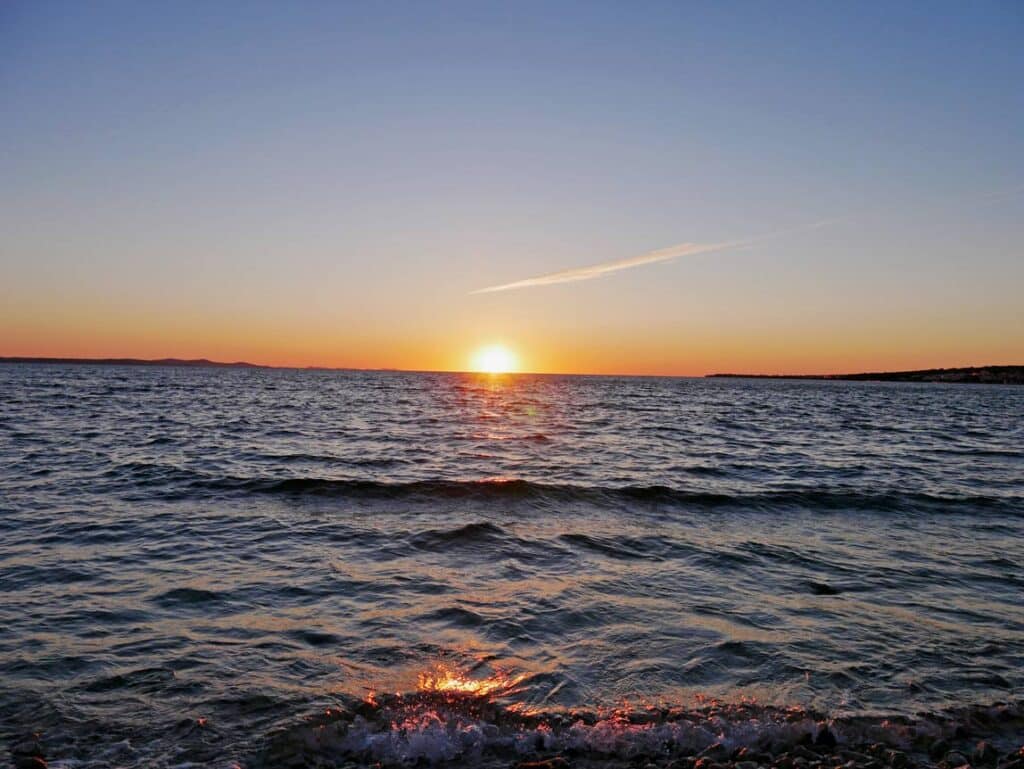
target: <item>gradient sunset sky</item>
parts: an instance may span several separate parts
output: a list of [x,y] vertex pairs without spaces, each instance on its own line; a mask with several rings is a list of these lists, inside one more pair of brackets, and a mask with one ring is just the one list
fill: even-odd
[[285,365],[463,369],[479,346],[501,342],[516,351],[523,370],[592,373],[831,372],[1024,362],[1024,3],[1008,2],[831,3],[678,2],[256,3],[5,2],[0,8],[0,356],[195,357]]

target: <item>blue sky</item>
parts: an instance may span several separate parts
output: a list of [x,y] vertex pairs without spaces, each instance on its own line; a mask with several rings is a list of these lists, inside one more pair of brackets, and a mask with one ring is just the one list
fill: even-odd
[[[529,369],[701,373],[707,369],[830,369],[1024,361],[1022,234],[1024,230],[1024,7],[1017,3],[337,3],[9,3],[0,8],[0,287],[2,354],[210,355],[278,362],[452,368],[475,345],[498,339],[517,348]],[[477,295],[475,289],[631,257],[682,243],[723,243],[785,231],[788,235],[569,284]]]

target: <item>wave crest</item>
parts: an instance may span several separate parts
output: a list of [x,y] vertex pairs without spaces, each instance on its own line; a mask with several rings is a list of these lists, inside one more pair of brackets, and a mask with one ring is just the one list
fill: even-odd
[[926,757],[941,740],[969,741],[984,736],[1012,749],[1024,726],[1024,703],[1004,704],[915,718],[830,717],[804,709],[763,706],[754,703],[726,704],[712,703],[698,708],[649,708],[635,711],[545,713],[502,707],[481,696],[453,696],[445,692],[429,691],[365,701],[344,709],[330,709],[307,723],[276,734],[254,766],[327,765],[348,761],[386,766],[450,763],[473,765],[535,760],[557,767],[569,759],[588,766],[623,767],[656,761],[657,765],[694,766],[679,759],[706,757],[716,762],[748,760],[769,764],[782,754],[809,755],[816,760],[878,757],[881,751],[901,751]]
[[275,478],[247,478],[217,477],[195,474],[182,477],[186,471],[177,470],[160,478],[166,481],[184,481],[191,487],[211,491],[247,494],[292,495],[371,500],[495,500],[546,503],[586,503],[600,505],[643,503],[671,507],[722,508],[736,507],[767,511],[800,509],[819,511],[868,510],[874,511],[945,512],[957,509],[986,510],[1023,513],[1019,498],[978,495],[944,495],[888,490],[866,493],[834,486],[808,486],[746,493],[705,491],[658,485],[611,487],[543,483],[521,479],[433,480],[395,482],[309,477]]

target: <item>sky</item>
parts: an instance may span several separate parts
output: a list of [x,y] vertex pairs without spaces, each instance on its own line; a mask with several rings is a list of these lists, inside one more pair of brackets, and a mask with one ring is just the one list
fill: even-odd
[[0,355],[216,359],[278,365],[463,370],[483,345],[506,345],[524,371],[699,375],[711,372],[820,373],[1024,362],[1024,4],[1014,1],[971,3],[539,2],[240,3],[12,2],[0,3]]

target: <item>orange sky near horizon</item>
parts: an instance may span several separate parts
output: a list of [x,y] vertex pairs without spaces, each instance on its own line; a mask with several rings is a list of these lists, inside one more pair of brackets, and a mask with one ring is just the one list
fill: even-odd
[[456,327],[432,333],[378,334],[368,331],[355,335],[318,327],[237,318],[229,321],[185,315],[174,320],[129,312],[120,315],[82,309],[78,321],[54,313],[34,319],[0,315],[0,324],[7,330],[0,349],[1,356],[104,358],[204,358],[224,362],[243,361],[270,366],[462,371],[471,369],[473,355],[484,345],[501,344],[516,354],[518,371],[537,373],[696,376],[719,372],[744,373],[826,374],[964,366],[1022,364],[1024,356],[1019,340],[1008,334],[979,345],[977,331],[952,324],[942,329],[926,323],[894,329],[881,324],[856,329],[767,327],[735,330],[715,336],[687,336],[684,330],[668,328],[657,334],[636,335],[611,331],[598,335],[546,332],[542,330]]

